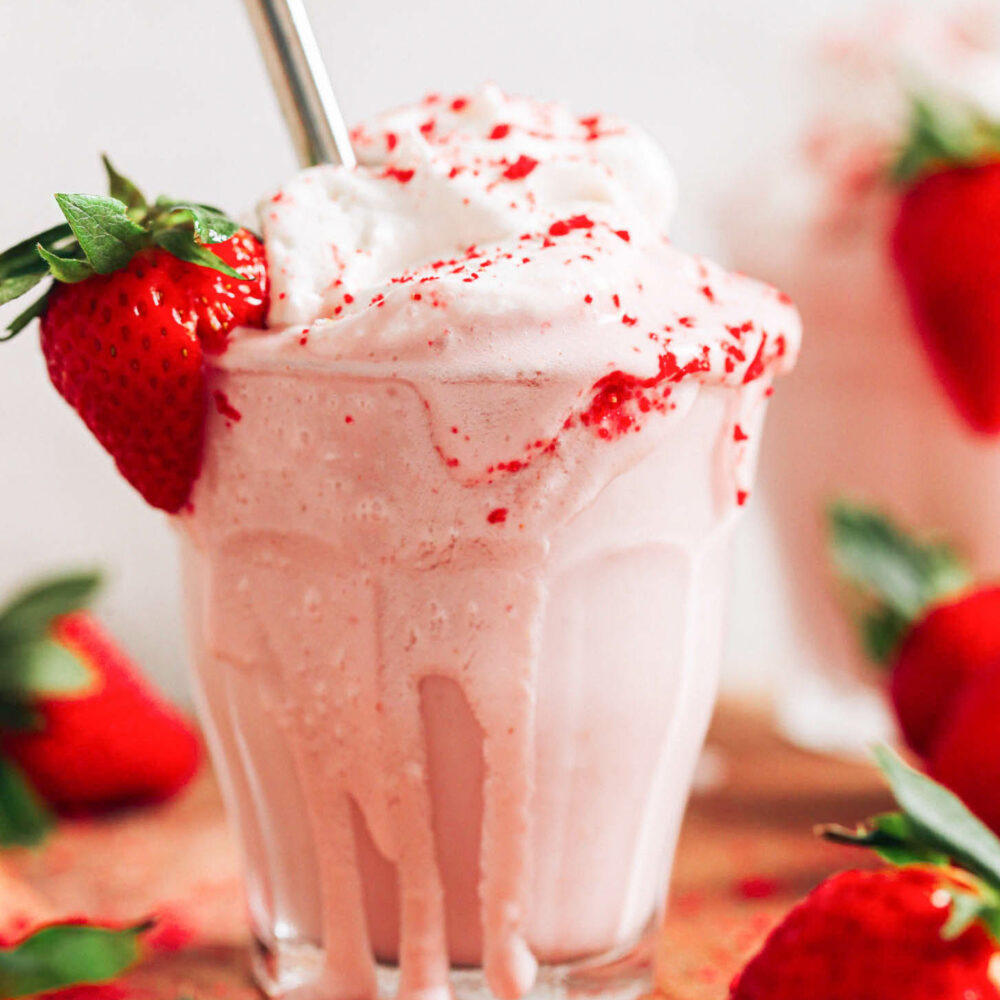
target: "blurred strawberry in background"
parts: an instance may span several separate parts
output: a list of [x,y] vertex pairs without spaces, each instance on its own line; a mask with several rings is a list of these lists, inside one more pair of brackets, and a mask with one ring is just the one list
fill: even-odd
[[1000,125],[957,101],[937,96],[915,100],[910,136],[896,164],[894,176],[902,191],[891,239],[893,257],[904,287],[916,329],[940,381],[960,414],[973,429],[984,434],[1000,434],[1000,190]]
[[861,599],[857,614],[864,644],[873,660],[889,667],[888,690],[901,732],[910,748],[926,761],[930,773],[954,790],[981,819],[1000,832],[1000,756],[994,752],[995,732],[1000,716],[1000,585],[975,586],[967,568],[949,546],[934,540],[912,538],[877,510],[838,502],[829,511],[830,537],[835,568]]
[[40,582],[19,594],[0,613],[0,843],[31,843],[41,839],[48,824],[48,806],[62,813],[88,813],[161,801],[181,790],[195,774],[201,759],[201,743],[193,726],[152,688],[133,663],[84,608],[100,586],[97,574],[83,573]]

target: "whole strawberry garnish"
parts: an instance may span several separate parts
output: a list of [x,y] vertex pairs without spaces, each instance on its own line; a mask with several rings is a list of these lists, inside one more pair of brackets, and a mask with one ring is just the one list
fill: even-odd
[[1000,842],[948,791],[906,765],[885,748],[878,749],[878,759],[896,795],[902,811],[878,816],[854,830],[832,827],[823,832],[837,842],[871,847],[897,867],[875,871],[847,871],[829,878],[788,914],[732,983],[730,1000],[934,1000],[996,1000],[1000,998],[997,936],[1000,931]]
[[173,513],[184,505],[200,469],[205,416],[204,353],[224,351],[230,331],[237,326],[263,327],[268,304],[268,285],[263,246],[257,238],[209,206],[160,198],[151,206],[133,184],[122,177],[106,161],[112,197],[60,194],[55,197],[67,221],[0,254],[0,304],[16,298],[50,275],[53,287],[8,327],[12,337],[36,316],[41,316],[41,341],[51,380],[114,459],[123,475],[152,505]]
[[829,510],[832,551],[837,569],[865,598],[858,615],[866,648],[873,659],[890,667],[889,691],[901,730],[909,745],[923,756],[928,753],[941,721],[968,679],[1000,659],[1000,586],[971,589],[971,576],[949,547],[938,542],[913,539],[878,511],[839,502]]
[[1000,125],[961,105],[916,101],[912,133],[894,172],[902,191],[891,239],[892,255],[903,283],[917,332],[939,378],[960,414],[974,430],[991,435],[1000,432],[1000,244]]
[[[179,791],[195,774],[201,759],[200,741],[192,725],[155,693],[123,651],[80,606],[93,594],[98,579],[87,574],[45,582],[29,589],[0,612],[0,749],[7,769],[15,768],[37,794],[58,810],[74,814],[160,801]],[[15,825],[32,815],[12,808],[15,797],[0,795],[0,832],[6,815]],[[33,821],[43,828],[44,817]]]
[[953,698],[947,712],[943,714],[927,756],[928,771],[955,792],[975,814],[995,831],[1000,831],[1000,757],[995,748],[1000,708],[1000,657],[996,657],[991,665],[972,676]]

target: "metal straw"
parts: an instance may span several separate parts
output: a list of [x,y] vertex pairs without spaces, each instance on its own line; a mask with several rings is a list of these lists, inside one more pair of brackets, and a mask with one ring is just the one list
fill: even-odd
[[353,167],[356,162],[346,127],[302,0],[244,0],[247,10],[300,161],[305,166],[330,163]]

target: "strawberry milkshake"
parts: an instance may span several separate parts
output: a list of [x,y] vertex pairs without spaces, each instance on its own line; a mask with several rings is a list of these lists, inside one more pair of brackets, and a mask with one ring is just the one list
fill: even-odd
[[793,365],[800,336],[798,315],[781,292],[676,250],[665,236],[676,192],[665,156],[642,131],[609,117],[577,117],[562,106],[512,99],[489,87],[468,97],[434,98],[382,117],[351,136],[360,165],[307,169],[261,205],[259,237],[206,204],[147,198],[106,160],[110,195],[56,195],[65,221],[0,253],[0,303],[51,283],[7,328],[13,336],[38,316],[49,377],[148,503],[172,515],[181,543],[203,718],[244,854],[258,980],[269,996],[324,999],[560,996],[579,991],[635,996],[649,984],[644,936],[660,915],[679,824],[715,693],[731,528],[748,497],[772,378]]
[[985,6],[967,7],[946,17],[902,5],[880,9],[855,31],[827,35],[817,62],[821,97],[801,150],[753,184],[753,199],[739,196],[727,207],[725,226],[734,264],[753,268],[791,292],[813,334],[799,368],[777,403],[779,418],[761,458],[762,485],[774,518],[799,627],[779,705],[787,728],[797,740],[821,746],[860,747],[892,730],[880,696],[850,679],[875,676],[834,583],[824,522],[824,507],[842,494],[879,505],[904,521],[952,538],[982,572],[1000,572],[1000,537],[994,529],[1000,507],[1000,453],[993,439],[974,432],[953,404],[917,334],[890,251],[890,235],[899,210],[901,189],[890,182],[890,168],[908,138],[914,95],[960,102],[995,120],[1000,112],[1000,62],[995,45],[997,26]]
[[664,235],[674,204],[674,178],[660,150],[633,125],[600,116],[577,118],[562,106],[510,99],[490,87],[466,98],[431,97],[354,131],[359,168],[316,167],[294,178],[260,208],[272,288],[268,330],[239,330],[206,372],[211,396],[202,472],[177,523],[182,535],[190,620],[206,718],[245,852],[259,977],[270,995],[348,1000],[395,989],[404,998],[589,989],[634,995],[643,988],[641,941],[662,906],[673,848],[714,695],[731,528],[747,497],[772,377],[792,365],[799,339],[798,317],[783,294],[674,249]]

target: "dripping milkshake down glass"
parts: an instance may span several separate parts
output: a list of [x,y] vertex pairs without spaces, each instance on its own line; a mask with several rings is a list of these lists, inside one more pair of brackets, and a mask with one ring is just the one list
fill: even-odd
[[258,979],[269,996],[335,1000],[378,997],[637,995],[649,986],[647,935],[660,917],[673,849],[713,698],[721,644],[728,538],[748,491],[772,377],[792,365],[799,341],[798,317],[780,292],[674,250],[663,235],[674,203],[673,177],[660,151],[639,129],[605,117],[577,118],[561,106],[511,99],[490,87],[467,97],[429,98],[354,131],[359,168],[319,167],[300,174],[260,208],[273,288],[269,330],[239,332],[208,373],[212,399],[203,469],[189,509],[178,518],[202,711],[244,854]]

